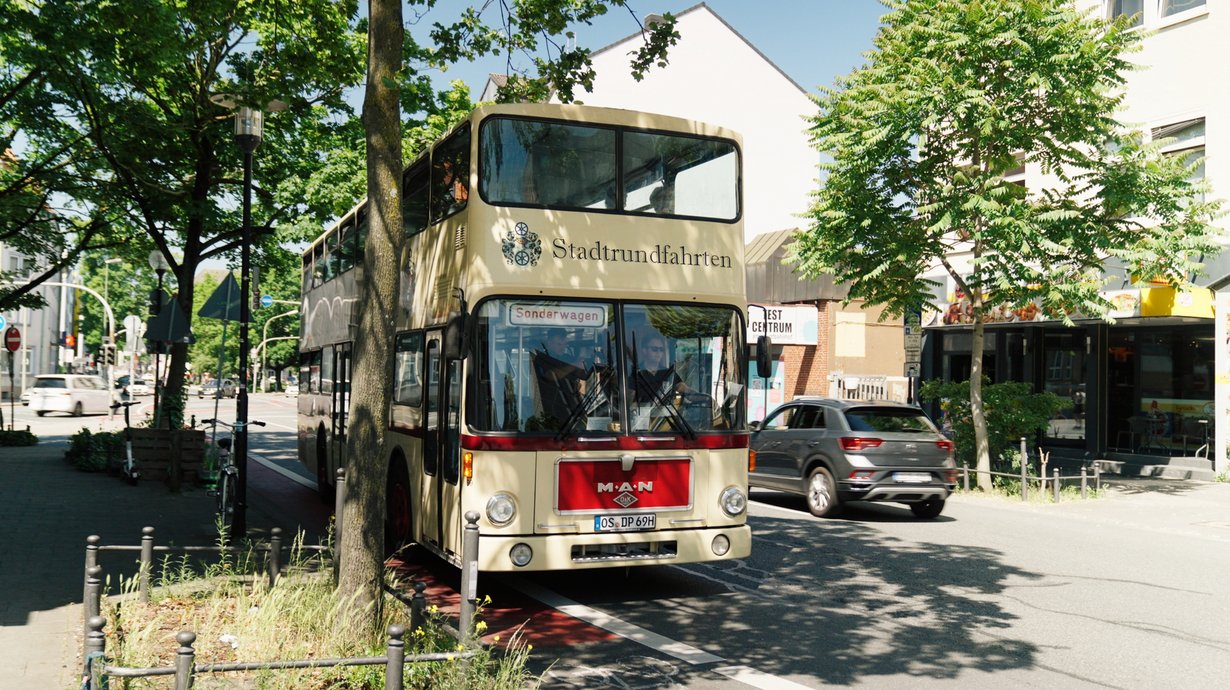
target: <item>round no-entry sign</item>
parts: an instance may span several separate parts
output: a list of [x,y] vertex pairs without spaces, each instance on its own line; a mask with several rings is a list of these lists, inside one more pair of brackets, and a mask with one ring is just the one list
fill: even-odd
[[4,340],[6,349],[11,352],[17,351],[21,346],[21,337],[20,330],[15,326],[10,326],[5,332]]

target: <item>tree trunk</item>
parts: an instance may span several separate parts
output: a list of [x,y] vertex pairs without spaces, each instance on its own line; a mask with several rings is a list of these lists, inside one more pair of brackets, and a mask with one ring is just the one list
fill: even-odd
[[981,305],[975,305],[972,310],[974,320],[971,341],[970,406],[974,430],[977,477],[978,488],[988,492],[992,487],[988,431],[982,397],[983,363],[983,345],[985,337],[985,327],[981,318]]
[[344,602],[338,622],[340,630],[377,631],[381,619],[385,494],[387,476],[386,415],[392,395],[392,324],[398,291],[397,257],[401,255],[402,234],[400,182],[402,163],[399,93],[402,41],[402,13],[400,0],[369,0],[369,66],[363,114],[367,143],[368,234],[363,262],[357,314],[358,327],[353,340],[352,394],[347,453],[347,488],[339,546],[340,563],[338,593]]

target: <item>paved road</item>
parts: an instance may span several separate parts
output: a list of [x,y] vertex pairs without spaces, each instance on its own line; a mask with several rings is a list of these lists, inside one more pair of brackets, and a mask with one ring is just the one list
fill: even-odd
[[[806,514],[799,500],[763,491],[753,494],[753,556],[740,564],[534,578],[532,584],[597,612],[605,626],[630,625],[664,637],[649,645],[630,644],[625,638],[576,645],[547,672],[550,687],[818,688],[827,686],[984,688],[997,687],[1098,688],[1223,687],[1230,670],[1230,597],[1223,576],[1230,564],[1230,484],[1130,483],[1103,501],[1031,507],[997,499],[957,498],[936,522],[916,521],[906,509],[883,505],[848,511],[843,518],[819,522]],[[625,686],[610,669],[637,670],[635,684]]]

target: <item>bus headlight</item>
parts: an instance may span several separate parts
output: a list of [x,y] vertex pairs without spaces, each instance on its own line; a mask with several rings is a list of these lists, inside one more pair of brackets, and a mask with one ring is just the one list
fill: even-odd
[[730,551],[730,543],[729,538],[724,535],[719,534],[713,538],[711,545],[711,549],[716,556],[724,556]]
[[509,554],[511,560],[516,567],[525,567],[531,560],[533,555],[531,547],[527,544],[523,543],[518,543],[511,548]]
[[494,526],[503,526],[512,521],[516,514],[516,506],[512,496],[506,493],[496,493],[490,497],[486,505],[486,513],[489,520]]
[[723,490],[720,496],[720,503],[722,508],[725,513],[732,517],[740,515],[745,511],[747,504],[747,498],[741,488],[734,486],[730,486]]

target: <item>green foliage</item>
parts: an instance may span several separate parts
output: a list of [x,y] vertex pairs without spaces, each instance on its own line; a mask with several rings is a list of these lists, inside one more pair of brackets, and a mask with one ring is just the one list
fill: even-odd
[[[982,385],[983,407],[987,418],[988,436],[994,471],[1020,471],[1019,440],[1023,436],[1032,445],[1038,433],[1045,431],[1050,419],[1070,403],[1050,392],[1033,393],[1029,384],[1010,382]],[[946,429],[950,428],[958,464],[965,463],[975,467],[975,442],[970,401],[970,381],[948,382],[933,380],[923,384],[919,394],[923,401],[939,401],[943,416],[942,424]]]
[[27,429],[25,430],[0,430],[0,447],[32,446],[38,444],[38,437]]
[[[954,251],[970,251],[975,258],[971,265],[943,264],[955,284],[973,298],[975,312],[993,305],[982,301],[993,292],[995,302],[1019,307],[1035,299],[1046,313],[1063,317],[1074,309],[1092,317],[1107,313],[1102,265],[1113,258],[1124,262],[1136,274],[1181,283],[1198,268],[1202,255],[1217,253],[1219,230],[1210,224],[1220,213],[1221,202],[1202,200],[1203,184],[1188,180],[1190,160],[1159,155],[1158,146],[1114,120],[1130,65],[1125,55],[1137,47],[1141,33],[1076,10],[1068,0],[902,0],[892,2],[867,63],[815,98],[820,110],[811,128],[818,149],[832,156],[814,207],[812,228],[798,236],[792,256],[807,277],[831,272],[837,282],[850,283],[850,298],[884,305],[891,316],[931,303],[937,284],[917,278]],[[1023,163],[1054,175],[1053,186],[1028,193],[1003,177]]]
[[[937,294],[947,294],[945,278],[970,301],[973,352],[981,352],[986,315],[1001,304],[1016,309],[1035,303],[1046,315],[1071,325],[1073,313],[1106,318],[1111,305],[1101,293],[1111,278],[1103,274],[1106,263],[1125,265],[1133,275],[1181,286],[1201,270],[1203,257],[1219,254],[1221,230],[1211,223],[1222,214],[1222,201],[1205,199],[1206,182],[1190,180],[1196,161],[1160,154],[1161,145],[1115,120],[1132,66],[1126,55],[1139,47],[1142,32],[1131,30],[1125,17],[1109,23],[1098,13],[1081,11],[1069,0],[891,0],[866,62],[815,98],[818,108],[810,130],[817,148],[833,161],[822,165],[823,186],[815,195],[811,227],[797,235],[788,258],[805,278],[823,275],[848,286],[848,299],[883,306],[884,319],[932,306]],[[1047,186],[1028,190],[1004,178],[1023,165]],[[981,381],[981,359],[975,358],[971,371],[976,402]],[[974,409],[975,434],[982,439],[987,432],[981,410]],[[987,470],[991,459],[979,455],[976,467]]]
[[83,429],[69,438],[69,446],[65,453],[65,461],[82,471],[89,472],[103,472],[109,469],[111,460],[121,458],[123,451],[123,432],[92,432],[88,429]]

